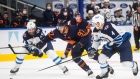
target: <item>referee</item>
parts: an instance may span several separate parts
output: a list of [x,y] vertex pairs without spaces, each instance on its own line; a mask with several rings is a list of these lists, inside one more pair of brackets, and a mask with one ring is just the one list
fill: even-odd
[[140,31],[140,5],[138,5],[137,10],[134,12],[133,17],[132,24],[133,22],[134,30],[134,37],[136,48],[135,47],[134,51],[138,51],[139,49],[139,45]]
[[133,1],[132,7],[134,10],[135,12],[137,9],[137,8],[140,4],[140,0],[138,0],[134,3]]

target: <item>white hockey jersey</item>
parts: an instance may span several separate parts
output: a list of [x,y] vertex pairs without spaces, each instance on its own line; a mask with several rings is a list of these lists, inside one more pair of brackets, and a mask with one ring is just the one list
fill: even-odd
[[104,8],[100,10],[102,12],[100,14],[104,16],[106,22],[112,22],[112,19],[114,15],[114,13],[113,9],[105,8]]
[[108,42],[110,46],[112,46],[119,47],[123,42],[131,37],[131,34],[129,32],[125,32],[125,31],[115,26],[115,25],[111,23],[107,23],[105,24],[104,25],[104,26],[102,30],[97,30],[95,27],[93,30],[94,38],[92,46],[93,48],[98,49],[98,47],[99,47],[102,40],[107,40],[107,44]]

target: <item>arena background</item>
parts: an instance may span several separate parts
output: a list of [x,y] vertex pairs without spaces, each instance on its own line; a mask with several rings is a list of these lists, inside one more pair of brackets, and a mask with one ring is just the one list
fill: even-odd
[[[1,40],[0,45],[0,47],[7,47],[9,43],[10,44],[13,46],[20,46],[24,45],[23,42],[22,35],[25,31],[27,29],[16,29],[12,28],[14,29],[0,29],[0,38],[1,36],[0,42]],[[47,2],[51,2],[53,5],[53,10],[60,10],[64,5],[64,1],[62,0],[40,0],[42,1],[38,0],[20,0],[23,1],[28,2],[30,3],[38,6],[42,8],[39,10],[44,11],[45,9],[45,5]],[[126,16],[126,13],[130,10],[129,5],[132,5],[133,2],[130,0],[122,0],[124,1],[118,0],[111,1],[113,0],[110,1],[112,9],[115,10],[117,8],[122,8],[123,12],[122,10],[124,16]],[[0,62],[11,61],[15,60],[16,56],[15,53],[14,55],[10,49],[0,49]],[[60,55],[58,56],[62,56],[64,51],[66,47],[66,45],[67,43],[59,39],[58,39],[54,41],[52,41],[55,51]],[[78,5],[76,4],[78,4],[76,0],[69,0],[69,1],[71,8],[75,11],[73,12],[77,11],[78,7]],[[131,32],[133,35],[133,29],[132,25],[124,25],[120,26],[117,26],[124,29],[127,31]],[[84,18],[87,15],[85,11],[85,9],[86,5],[90,3],[90,0],[84,0]],[[45,34],[46,34],[50,31],[56,28],[43,28]],[[30,59],[39,58],[37,57],[33,57],[32,55],[28,55],[24,58],[26,59]],[[131,40],[130,40],[132,45],[132,49],[134,49],[134,39],[132,34]],[[38,16],[42,16],[40,14],[36,13]],[[99,49],[103,48],[102,47],[101,45]],[[46,58],[45,54],[43,57],[44,58]],[[17,49],[19,48],[15,49],[15,51],[19,50]],[[98,0],[97,4],[99,2]],[[81,7],[80,5],[79,7]],[[85,51],[84,53],[86,53]]]

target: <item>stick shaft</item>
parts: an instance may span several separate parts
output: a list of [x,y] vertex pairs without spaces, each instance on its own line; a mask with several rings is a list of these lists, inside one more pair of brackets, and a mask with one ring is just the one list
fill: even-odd
[[[9,43],[8,45],[9,47],[14,54],[30,54],[28,53],[16,53],[13,48]],[[26,47],[24,46],[22,46],[22,47]],[[21,46],[20,46],[20,47],[21,47]]]
[[[15,48],[24,47],[26,46],[14,46],[11,48]],[[1,47],[0,49],[4,49],[9,48],[11,47]]]
[[81,57],[86,56],[88,54],[84,54],[84,55],[76,57],[77,58],[73,58],[65,61],[58,64],[53,65],[42,69],[38,70],[38,72],[41,71],[45,70],[50,68],[64,63],[69,61],[74,60]]

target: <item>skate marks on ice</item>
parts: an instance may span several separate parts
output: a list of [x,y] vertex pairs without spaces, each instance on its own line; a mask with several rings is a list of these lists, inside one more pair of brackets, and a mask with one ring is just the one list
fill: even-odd
[[[65,75],[66,74],[63,74],[62,70],[61,70],[56,66],[52,68],[44,70],[44,71],[37,72],[38,70],[49,66],[54,65],[54,63],[49,59],[38,59],[34,60],[25,60],[19,71],[16,75],[10,75],[10,71],[14,66],[15,61],[7,62],[0,62],[0,79],[97,79],[95,78],[88,77],[86,72],[85,72],[81,69],[75,63],[71,61],[66,63],[64,63],[67,67],[69,70],[69,74]],[[115,72],[115,76],[110,74],[108,79],[140,79],[140,72],[137,76],[133,76],[132,70],[127,68],[122,67],[122,66],[119,62],[119,55],[115,54],[112,58],[108,60],[111,67],[112,66],[114,68]],[[87,63],[93,71],[93,72],[95,76],[100,74],[100,69],[99,64],[95,61],[90,59],[86,56],[84,57],[82,57]],[[140,69],[140,53],[134,53],[133,56],[134,56],[134,60],[138,62],[139,67]]]

